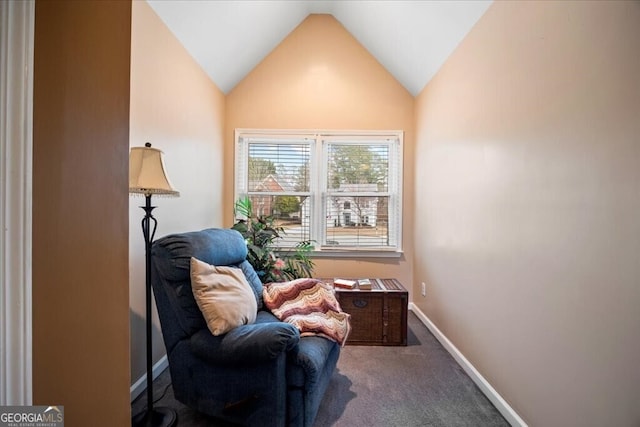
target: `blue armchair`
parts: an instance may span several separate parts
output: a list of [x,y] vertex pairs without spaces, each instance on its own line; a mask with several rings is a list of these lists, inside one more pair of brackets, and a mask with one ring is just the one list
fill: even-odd
[[[228,229],[208,229],[200,231],[166,236],[154,242],[152,250],[152,284],[168,358],[175,398],[195,410],[220,419],[245,426],[312,426],[322,399],[338,360],[340,347],[337,343],[318,336],[302,337],[294,326],[280,321],[263,306],[262,285],[251,265],[246,261],[247,247],[239,232]],[[215,336],[211,334],[193,296],[190,279],[190,257],[218,266],[234,266],[242,269],[256,297],[258,311],[255,323],[238,327],[223,335]]]

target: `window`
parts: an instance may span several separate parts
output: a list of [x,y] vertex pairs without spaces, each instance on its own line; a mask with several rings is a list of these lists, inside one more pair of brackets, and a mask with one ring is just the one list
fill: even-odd
[[252,200],[254,213],[258,215],[273,216],[286,233],[280,244],[289,247],[303,240],[313,240],[318,253],[375,254],[399,253],[401,249],[402,132],[310,132],[236,130],[236,175],[235,198],[247,196]]

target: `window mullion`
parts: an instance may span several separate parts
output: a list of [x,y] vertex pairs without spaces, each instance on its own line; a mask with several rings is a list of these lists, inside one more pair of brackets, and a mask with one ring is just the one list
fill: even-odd
[[312,163],[313,167],[312,181],[311,181],[313,196],[312,234],[312,239],[315,240],[316,244],[321,246],[324,245],[326,224],[323,213],[325,204],[326,182],[324,178],[326,175],[326,158],[322,142],[320,135],[314,135],[314,146],[312,151],[313,155]]

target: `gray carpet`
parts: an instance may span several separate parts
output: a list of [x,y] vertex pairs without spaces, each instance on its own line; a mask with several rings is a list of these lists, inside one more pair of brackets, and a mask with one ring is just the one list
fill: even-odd
[[[409,312],[408,347],[347,346],[343,348],[337,367],[320,407],[314,427],[344,426],[399,427],[477,427],[510,426],[507,422],[462,369],[414,314]],[[222,426],[226,425],[187,408],[173,398],[168,369],[154,381],[154,394],[159,397],[166,389],[166,394],[156,405],[172,407],[178,411],[179,426]],[[134,414],[143,409],[146,397],[144,393],[131,405]]]

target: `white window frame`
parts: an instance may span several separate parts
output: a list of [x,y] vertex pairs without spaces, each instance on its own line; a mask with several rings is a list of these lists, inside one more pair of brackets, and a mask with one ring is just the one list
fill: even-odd
[[[311,146],[310,159],[310,168],[311,172],[309,192],[287,192],[282,195],[307,196],[311,198],[312,213],[310,227],[310,234],[316,246],[312,256],[327,257],[398,257],[402,256],[403,198],[402,194],[403,184],[403,131],[397,130],[365,131],[351,130],[347,131],[327,130],[283,130],[249,129],[235,128],[234,141],[235,153],[234,200],[247,195],[248,171],[247,166],[248,144],[243,142],[248,138],[289,139],[308,140]],[[325,203],[327,199],[327,143],[352,141],[356,144],[361,144],[363,140],[375,140],[389,144],[389,160],[388,193],[368,193],[371,197],[388,196],[390,210],[388,231],[394,244],[386,247],[332,246],[323,244],[321,240],[326,234],[326,223],[324,219]]]

